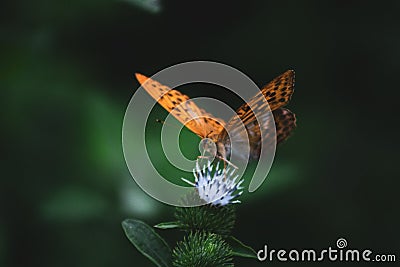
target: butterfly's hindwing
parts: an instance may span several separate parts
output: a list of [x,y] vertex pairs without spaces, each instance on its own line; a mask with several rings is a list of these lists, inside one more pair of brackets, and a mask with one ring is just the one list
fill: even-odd
[[294,112],[293,114],[290,110],[283,108],[281,108],[274,111],[273,112],[274,117],[275,121],[276,132],[277,144],[281,143],[287,139],[291,134],[295,128],[296,126],[296,118]]

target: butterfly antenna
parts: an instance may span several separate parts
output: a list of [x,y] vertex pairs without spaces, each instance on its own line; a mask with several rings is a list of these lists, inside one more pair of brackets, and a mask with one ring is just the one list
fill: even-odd
[[[177,126],[170,123],[167,123],[166,121],[159,119],[154,120],[158,123],[168,126],[173,127],[177,129],[181,130],[181,128]],[[187,129],[187,127],[184,127],[185,129],[190,131],[191,130]]]

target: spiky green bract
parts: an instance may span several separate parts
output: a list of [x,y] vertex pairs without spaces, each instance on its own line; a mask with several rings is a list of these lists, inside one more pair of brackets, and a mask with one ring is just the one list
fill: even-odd
[[225,237],[229,235],[234,226],[236,217],[235,209],[234,205],[219,206],[209,205],[202,205],[204,206],[190,207],[177,207],[175,212],[175,216],[179,223],[180,228],[184,230],[193,231],[204,231],[221,235]]
[[219,267],[234,266],[232,262],[232,251],[230,246],[219,236],[213,233],[201,232],[192,232],[187,236],[185,237],[183,241],[178,242],[173,251],[173,265],[177,267]]

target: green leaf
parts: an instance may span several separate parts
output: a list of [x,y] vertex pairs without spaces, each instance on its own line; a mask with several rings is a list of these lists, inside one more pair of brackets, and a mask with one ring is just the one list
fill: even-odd
[[122,222],[122,226],[124,230],[127,237],[136,248],[144,255],[148,258],[159,267],[168,267],[172,266],[172,262],[171,257],[172,253],[168,245],[150,226],[143,222],[138,220],[131,219],[127,219]]
[[160,223],[154,226],[155,228],[162,229],[170,229],[179,228],[180,225],[178,221],[174,221],[176,222],[166,222]]
[[257,259],[257,257],[256,253],[252,247],[246,245],[239,240],[232,236],[230,236],[227,240],[227,241],[230,245],[232,248],[232,254],[235,256],[249,258],[253,258]]

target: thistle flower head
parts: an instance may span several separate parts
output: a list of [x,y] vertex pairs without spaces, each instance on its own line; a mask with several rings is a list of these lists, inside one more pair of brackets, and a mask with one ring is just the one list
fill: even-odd
[[232,250],[228,243],[225,241],[218,235],[212,233],[200,232],[191,232],[183,241],[178,242],[173,251],[173,265],[177,267],[185,267],[189,266],[194,267],[221,267],[234,266],[232,262]]
[[195,181],[194,183],[182,178],[186,182],[196,187],[199,197],[207,203],[211,203],[213,205],[223,206],[232,203],[240,203],[240,201],[234,199],[242,194],[243,187],[240,186],[244,180],[239,179],[239,175],[235,175],[235,169],[230,167],[231,166],[220,168],[219,162],[214,166],[210,161],[201,168],[197,160],[196,167],[193,171],[195,177]]

